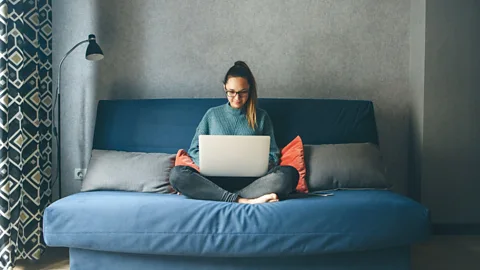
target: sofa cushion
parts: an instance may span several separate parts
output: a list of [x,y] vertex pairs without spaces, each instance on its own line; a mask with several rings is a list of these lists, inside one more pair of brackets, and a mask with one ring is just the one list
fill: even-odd
[[291,166],[295,168],[299,173],[299,177],[298,182],[296,188],[296,192],[303,193],[308,193],[308,188],[305,179],[306,173],[306,169],[304,159],[304,148],[303,143],[300,136],[297,136],[288,144],[281,150],[280,165],[285,166]]
[[149,153],[103,150],[93,149],[86,175],[82,183],[81,191],[108,190],[147,192],[169,193],[173,192],[173,188],[169,185],[169,177],[171,169],[174,165],[176,155],[160,153]]
[[294,199],[271,203],[253,205],[188,199],[182,195],[127,192],[99,191],[74,194],[56,201],[46,209],[44,217],[44,238],[47,245],[117,252],[149,254],[228,257],[257,256],[304,255],[364,250],[403,246],[427,239],[429,230],[429,213],[427,209],[413,200],[386,190],[341,190],[328,197],[312,196],[302,199]]
[[198,166],[194,163],[193,159],[189,156],[188,152],[183,149],[179,149],[177,152],[175,160],[175,166],[187,166],[191,167],[199,172],[200,170]]
[[[176,153],[180,149],[187,149],[190,145],[198,124],[208,109],[225,103],[225,98],[184,98],[178,99],[166,98],[164,99],[130,99],[100,100],[98,104],[93,141],[93,149],[151,152]],[[304,144],[351,143],[367,142],[378,143],[377,133],[373,102],[361,100],[309,99],[258,98],[258,107],[268,112],[275,130],[275,137],[278,147],[282,148],[290,142],[295,136],[300,135]]]
[[387,180],[385,174],[385,168],[382,161],[382,157],[378,146],[370,143],[352,143],[350,144],[305,145],[304,147],[307,172],[307,184],[310,191],[314,191],[338,189],[385,189],[391,186]]

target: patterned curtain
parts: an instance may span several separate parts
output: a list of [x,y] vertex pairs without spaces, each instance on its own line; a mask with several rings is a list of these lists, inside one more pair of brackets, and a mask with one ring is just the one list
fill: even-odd
[[25,259],[38,260],[45,249],[42,232],[42,217],[45,207],[51,203],[51,158],[52,80],[52,56],[51,49],[52,35],[51,0],[0,0],[0,131],[1,135],[0,150],[0,268],[5,269],[12,269],[16,259]]

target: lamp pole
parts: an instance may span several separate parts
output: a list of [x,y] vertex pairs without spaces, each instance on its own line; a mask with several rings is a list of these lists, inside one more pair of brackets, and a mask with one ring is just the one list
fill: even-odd
[[[53,113],[55,113],[55,104],[58,99],[57,114],[57,126],[53,120],[53,133],[56,138],[57,144],[57,173],[56,177],[58,182],[59,194],[59,200],[62,196],[61,177],[61,123],[60,124],[61,118],[61,76],[62,66],[66,58],[78,47],[83,44],[88,42],[90,43],[87,49],[86,56],[87,60],[99,60],[103,59],[103,53],[100,48],[96,42],[95,35],[89,35],[89,38],[78,43],[74,46],[65,54],[60,63],[58,68],[57,85],[56,98],[54,104]],[[90,57],[95,54],[95,57]]]

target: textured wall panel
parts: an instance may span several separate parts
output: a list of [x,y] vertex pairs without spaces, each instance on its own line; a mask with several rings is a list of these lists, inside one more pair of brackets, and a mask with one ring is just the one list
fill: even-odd
[[[389,176],[396,185],[396,191],[405,192],[408,173],[408,117],[411,100],[408,87],[409,55],[410,0],[290,0],[286,1],[270,0],[223,1],[207,0],[148,0],[138,1],[116,0],[93,0],[84,5],[73,1],[54,1],[54,29],[57,40],[55,48],[64,51],[76,36],[66,29],[75,29],[82,35],[88,29],[96,32],[98,41],[105,53],[105,60],[96,64],[87,63],[78,57],[70,62],[78,71],[65,75],[67,89],[76,93],[87,92],[80,102],[65,101],[65,117],[84,119],[78,129],[66,130],[63,138],[70,137],[63,151],[68,152],[65,162],[67,177],[73,178],[72,168],[85,164],[91,142],[93,122],[92,113],[92,95],[97,99],[184,97],[222,97],[221,80],[228,67],[237,59],[245,60],[251,67],[257,78],[259,93],[262,97],[338,98],[371,100],[375,103],[381,147],[384,153]],[[78,192],[79,183],[67,178],[72,184],[66,184],[67,193]],[[99,72],[97,77],[93,73],[96,67]]]

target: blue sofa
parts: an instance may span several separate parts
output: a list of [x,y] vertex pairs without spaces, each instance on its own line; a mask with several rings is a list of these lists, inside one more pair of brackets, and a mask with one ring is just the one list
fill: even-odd
[[[72,270],[113,269],[117,270],[146,269],[330,269],[410,269],[410,248],[412,244],[426,240],[430,234],[429,211],[422,205],[406,197],[387,190],[335,190],[334,196],[326,197],[315,196],[272,203],[256,205],[194,200],[180,195],[111,191],[80,192],[55,201],[45,210],[43,223],[45,244],[54,247],[68,247],[70,252],[70,265]],[[174,153],[180,148],[187,149],[199,121],[208,108],[225,103],[225,99],[157,99],[153,100],[103,100],[98,103],[93,149]],[[373,104],[369,101],[306,99],[259,99],[259,105],[268,111],[274,125],[278,146],[282,147],[299,134],[305,144],[359,143],[364,142],[378,143]]]

